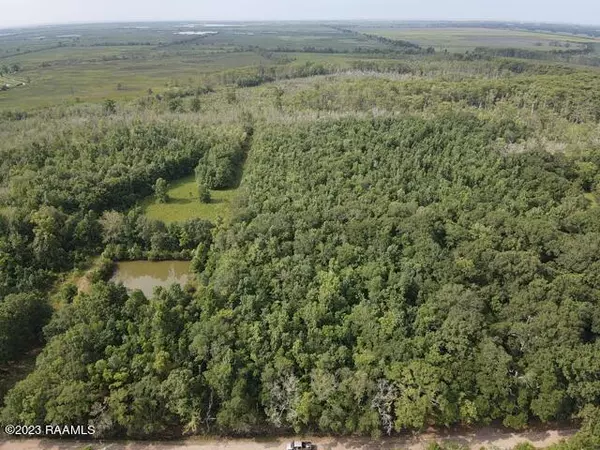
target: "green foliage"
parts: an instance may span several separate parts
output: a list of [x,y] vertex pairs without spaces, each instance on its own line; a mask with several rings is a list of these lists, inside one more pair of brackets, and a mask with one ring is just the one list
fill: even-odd
[[[192,253],[200,244],[210,246],[212,238],[211,232],[213,225],[208,221],[197,219],[171,223],[167,225],[161,221],[151,219],[142,214],[140,209],[135,209],[126,214],[111,211],[104,213],[101,219],[103,241],[106,245],[103,255],[108,261],[148,259],[153,260],[179,259],[190,260]],[[106,279],[104,276],[99,279]]]
[[[512,121],[489,122],[467,114],[445,114],[435,118],[351,119],[262,127],[254,135],[240,200],[233,222],[213,228],[202,222],[166,226],[142,216],[139,211],[105,213],[100,220],[106,257],[127,258],[132,248],[152,259],[187,250],[202,283],[194,293],[175,287],[149,300],[100,283],[61,310],[46,329],[49,342],[35,372],[9,393],[4,417],[31,424],[51,420],[92,421],[104,435],[123,434],[134,437],[163,433],[169,427],[244,434],[270,427],[274,429],[319,430],[323,432],[381,434],[428,427],[503,421],[506,426],[521,428],[531,421],[565,420],[594,404],[598,356],[595,277],[600,233],[597,210],[585,200],[584,180],[597,180],[593,154],[571,156],[535,151],[512,153],[494,151],[499,142],[507,142],[507,128],[522,136],[528,132]],[[229,146],[211,146],[200,174],[215,173],[220,154],[230,157]],[[57,354],[70,364],[55,365]],[[76,336],[80,347],[70,348]],[[85,361],[74,357],[85,352]]]
[[[132,436],[142,436],[159,432],[179,414],[189,422],[203,409],[190,394],[194,392],[201,394],[202,378],[190,370],[182,367],[178,369],[189,356],[186,349],[189,344],[179,340],[184,324],[198,315],[196,307],[190,304],[190,297],[177,288],[161,292],[157,298],[149,303],[140,293],[128,298],[124,289],[105,284],[96,284],[89,295],[81,295],[76,303],[66,306],[56,314],[47,332],[51,340],[43,355],[38,361],[38,370],[31,376],[18,384],[7,399],[3,419],[18,418],[19,423],[38,423],[45,420],[39,414],[53,423],[67,423],[91,420],[99,434],[107,436],[123,431]],[[152,342],[147,340],[146,330],[154,329],[157,333]],[[118,330],[128,330],[129,338],[124,342]],[[79,363],[75,363],[76,354],[88,355]],[[39,376],[48,370],[53,372],[51,379]],[[101,387],[109,394],[105,397],[96,389]],[[35,385],[39,394],[32,394],[30,390]]]
[[600,410],[597,405],[593,405],[589,404],[583,409],[579,415],[579,418],[583,420],[582,429],[570,440],[551,447],[550,450],[567,450],[590,449],[600,448]]
[[190,110],[193,112],[199,112],[202,108],[202,103],[199,97],[197,96],[193,98],[190,105]]
[[[469,448],[468,447],[460,444],[452,443],[446,444],[432,443],[427,446],[427,450],[466,450]],[[518,450],[520,449],[516,449],[514,450]],[[523,449],[526,450],[528,449]]]
[[[488,125],[469,116],[449,116],[430,121],[411,119],[364,122],[353,120],[263,131],[256,135],[245,179],[247,197],[234,231],[215,239],[215,250],[206,264],[199,264],[222,307],[213,313],[229,311],[231,298],[240,302],[234,311],[245,317],[239,332],[247,337],[260,328],[262,338],[253,357],[262,368],[263,404],[270,422],[277,426],[313,426],[329,432],[354,432],[349,416],[366,423],[376,403],[380,428],[390,416],[395,430],[500,419],[516,429],[537,418],[546,421],[568,417],[579,400],[565,394],[566,372],[549,379],[545,360],[564,368],[589,351],[597,351],[588,339],[577,338],[577,321],[545,326],[535,324],[563,315],[545,310],[558,304],[546,297],[576,265],[564,262],[571,241],[595,240],[595,226],[572,234],[561,231],[559,220],[550,220],[547,215],[584,194],[570,174],[578,163],[562,156],[541,153],[503,154],[488,150],[491,144],[504,137],[507,127],[520,131],[514,123]],[[572,336],[559,352],[547,352],[558,344],[540,330],[560,328],[562,336]],[[535,294],[538,283],[546,294],[528,302],[534,321],[518,315],[515,310]],[[558,301],[572,312],[593,307],[582,296],[576,301]],[[384,383],[367,383],[358,394],[351,390],[359,376]],[[511,371],[527,374],[523,381],[510,376]],[[293,376],[299,380],[293,387],[282,383]],[[581,213],[591,218],[596,212],[587,208]],[[530,340],[513,341],[512,333]],[[357,405],[351,395],[367,399]],[[280,280],[275,285],[260,280]]]
[[225,141],[212,147],[204,156],[200,161],[195,171],[197,181],[199,185],[204,185],[209,189],[223,189],[235,187],[245,154],[245,149],[243,143],[238,141],[229,142]]
[[169,99],[168,107],[171,112],[179,112],[181,111],[183,107],[183,103],[181,99],[179,98],[174,98],[170,100]]
[[[82,214],[92,210],[99,212],[109,209],[125,209],[151,194],[158,178],[173,180],[190,174],[204,154],[219,141],[229,140],[233,149],[238,148],[241,133],[239,129],[192,127],[184,123],[143,123],[123,124],[107,122],[97,128],[64,129],[49,136],[34,138],[33,142],[16,142],[17,146],[1,151],[3,157],[0,179],[6,186],[6,203],[17,206],[23,206],[31,210],[47,205],[68,213],[78,212]],[[4,177],[9,170],[12,174],[9,180]],[[68,137],[74,133],[78,138]]]
[[109,115],[117,113],[116,112],[116,103],[114,100],[110,99],[106,99],[103,104],[103,109],[104,113]]
[[90,280],[94,283],[102,281],[108,281],[112,275],[115,269],[115,265],[113,260],[105,257],[102,257],[96,265],[90,276]]
[[169,200],[167,192],[168,192],[168,184],[166,180],[162,178],[158,178],[154,186],[154,192],[157,203],[168,203]]
[[198,184],[198,197],[200,202],[203,203],[207,204],[211,202],[211,198],[210,189],[209,189],[207,184],[203,182],[199,183]]
[[519,444],[512,449],[514,450],[536,450],[536,447],[529,443],[521,443]]
[[33,345],[41,343],[41,330],[50,318],[51,309],[46,299],[38,293],[23,294],[7,295],[0,304],[0,364],[3,365],[8,362],[16,359]]
[[[404,82],[381,77],[375,79],[362,77],[346,79],[334,82],[313,84],[297,90],[284,98],[283,106],[287,109],[343,112],[349,110],[371,111],[375,108],[384,110],[401,112],[430,110],[436,113],[458,108],[470,108],[474,110],[501,110],[509,106],[514,109],[523,109],[530,113],[537,112],[544,118],[550,111],[574,123],[593,122],[600,120],[600,110],[597,94],[587,94],[585,90],[592,86],[600,87],[600,80],[595,73],[583,71],[572,73],[567,69],[562,70],[556,66],[547,67],[538,65],[531,65],[521,70],[532,72],[520,77],[466,77],[460,80],[435,79],[431,80],[418,77]],[[359,70],[372,70],[395,73],[420,73],[423,69],[402,63],[359,62],[353,63]],[[479,68],[483,71],[502,72],[516,70],[509,64],[496,62]],[[522,130],[515,134],[516,130],[507,129],[505,137],[514,142],[523,136]],[[492,118],[499,122],[505,119],[501,113],[495,113]]]

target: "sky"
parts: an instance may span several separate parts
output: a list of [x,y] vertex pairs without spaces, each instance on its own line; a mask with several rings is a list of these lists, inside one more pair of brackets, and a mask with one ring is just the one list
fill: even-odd
[[127,21],[208,20],[363,20],[411,20],[415,19],[444,20],[513,20],[533,22],[550,22],[600,25],[600,0],[375,0],[169,0],[0,0],[0,28],[28,25],[64,23],[113,22]]

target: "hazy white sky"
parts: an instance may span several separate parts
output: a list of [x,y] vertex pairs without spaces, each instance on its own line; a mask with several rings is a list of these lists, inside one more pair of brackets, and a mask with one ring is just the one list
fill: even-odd
[[398,19],[488,19],[578,23],[600,25],[600,0],[376,0],[173,0],[0,0],[0,27],[48,23],[166,20],[257,20]]

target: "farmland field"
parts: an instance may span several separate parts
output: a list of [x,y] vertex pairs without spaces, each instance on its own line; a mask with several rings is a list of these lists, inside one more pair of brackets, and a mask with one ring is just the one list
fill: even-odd
[[439,51],[447,50],[453,52],[462,52],[472,50],[478,47],[516,48],[532,50],[541,50],[574,49],[579,48],[584,44],[600,44],[600,39],[596,38],[543,32],[478,28],[428,28],[424,27],[414,28],[361,28],[360,32],[381,36],[393,39],[401,39],[413,42],[425,47],[432,47]]

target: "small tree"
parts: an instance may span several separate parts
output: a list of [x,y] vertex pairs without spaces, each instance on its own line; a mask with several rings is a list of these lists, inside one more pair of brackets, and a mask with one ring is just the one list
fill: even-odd
[[158,178],[155,184],[154,190],[157,203],[168,203],[169,198],[167,192],[168,188],[168,184],[166,180],[162,178]]
[[211,202],[211,194],[209,189],[206,183],[202,182],[198,183],[198,193],[200,202],[203,203],[207,204]]
[[169,101],[168,106],[169,110],[172,112],[178,112],[182,110],[183,108],[183,103],[181,99],[182,98],[174,98]]
[[202,105],[199,97],[197,96],[193,98],[191,102],[190,109],[194,112],[199,112],[201,108]]
[[103,104],[103,110],[105,114],[110,115],[116,113],[116,103],[114,100],[110,99],[106,99]]

